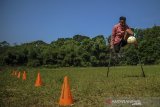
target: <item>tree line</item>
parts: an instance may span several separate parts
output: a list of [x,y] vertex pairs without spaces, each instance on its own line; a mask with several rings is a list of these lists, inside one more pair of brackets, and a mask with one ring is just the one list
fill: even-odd
[[[106,39],[103,35],[99,35],[95,37],[91,38],[87,36],[81,35],[75,35],[71,38],[60,38],[55,41],[53,41],[49,44],[41,40],[34,41],[29,43],[24,43],[20,45],[16,45],[12,46],[7,42],[6,41],[0,42],[0,65],[2,66],[6,65],[15,66],[19,65],[22,66],[30,66],[34,67],[38,66],[55,67],[68,67],[73,66],[78,67],[76,66],[82,67],[95,66],[93,67],[104,66],[108,66],[110,54],[109,42],[110,36],[108,35]],[[138,34],[137,38],[139,47],[138,51],[142,62],[144,64],[160,64],[160,26],[153,26],[152,28],[140,29],[138,29]],[[139,64],[138,58],[136,53],[137,51],[134,47],[133,45],[126,45],[121,51],[121,56],[120,58],[112,57],[111,61],[111,65],[135,65]]]

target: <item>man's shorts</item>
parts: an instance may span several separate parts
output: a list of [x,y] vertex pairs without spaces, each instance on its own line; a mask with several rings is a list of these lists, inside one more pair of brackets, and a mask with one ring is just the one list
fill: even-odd
[[114,45],[114,49],[115,53],[119,53],[119,52],[122,46],[123,48],[126,44],[127,46],[127,41],[123,39],[119,42],[119,43]]

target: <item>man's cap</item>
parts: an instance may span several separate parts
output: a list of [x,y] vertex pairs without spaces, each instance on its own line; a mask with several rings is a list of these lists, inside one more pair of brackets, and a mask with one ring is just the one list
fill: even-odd
[[123,20],[126,21],[126,17],[125,16],[121,16],[119,19],[119,20]]

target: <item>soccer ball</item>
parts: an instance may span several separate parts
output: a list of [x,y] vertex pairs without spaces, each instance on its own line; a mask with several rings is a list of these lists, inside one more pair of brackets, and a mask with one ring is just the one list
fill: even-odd
[[136,42],[136,38],[134,36],[130,36],[127,40],[127,43],[132,44]]

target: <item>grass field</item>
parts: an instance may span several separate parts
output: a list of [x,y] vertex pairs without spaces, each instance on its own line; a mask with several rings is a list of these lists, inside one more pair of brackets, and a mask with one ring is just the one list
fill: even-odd
[[[54,69],[44,68],[35,68],[19,67],[15,68],[11,67],[2,67],[0,74],[0,107],[37,107],[41,106],[46,107],[57,107],[59,100],[64,76],[68,76],[72,94],[74,101],[73,107],[105,107],[105,100],[110,97],[124,97],[137,98],[141,97],[145,98],[152,97],[160,97],[160,68],[159,64],[154,66],[144,66],[144,69],[146,76],[145,78],[140,76],[141,71],[140,66],[133,66],[115,67],[111,67],[109,77],[107,78],[107,67],[99,67],[93,68],[95,67],[83,68],[58,68]],[[20,79],[16,78],[15,76],[11,76],[12,69],[16,69],[22,72],[24,69],[27,73],[27,80],[22,82],[22,78]],[[42,79],[45,85],[41,87],[35,87],[34,85],[37,75],[37,71],[40,71]]]

